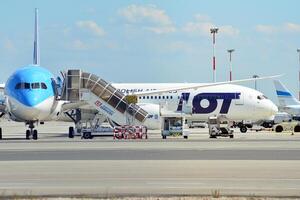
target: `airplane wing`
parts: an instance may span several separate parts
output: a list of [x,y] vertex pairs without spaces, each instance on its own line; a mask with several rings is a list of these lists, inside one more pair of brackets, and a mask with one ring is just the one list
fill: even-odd
[[158,95],[164,93],[173,91],[177,91],[193,89],[195,90],[199,88],[209,87],[221,85],[228,84],[232,84],[245,82],[257,80],[273,79],[281,76],[283,75],[277,75],[273,76],[270,76],[255,78],[244,79],[238,80],[221,82],[211,83],[202,84],[189,86],[181,87],[166,88],[164,89],[156,90],[141,92],[132,93],[132,95],[140,96],[149,95]]

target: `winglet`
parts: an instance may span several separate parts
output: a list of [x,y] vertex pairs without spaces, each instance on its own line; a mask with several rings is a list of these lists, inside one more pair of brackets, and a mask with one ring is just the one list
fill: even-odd
[[36,65],[40,65],[40,57],[39,46],[39,42],[38,25],[38,10],[39,9],[35,8],[35,19],[34,36],[34,43],[33,60],[33,64]]

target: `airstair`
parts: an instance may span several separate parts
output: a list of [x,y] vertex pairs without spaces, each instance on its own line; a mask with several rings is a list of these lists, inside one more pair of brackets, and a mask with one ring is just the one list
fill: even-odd
[[119,91],[110,84],[96,75],[79,70],[68,70],[65,74],[65,78],[62,95],[62,99],[70,102],[71,103],[86,102],[90,106],[94,108],[109,119],[120,125],[142,125],[146,119],[148,114],[146,111],[137,105],[123,94],[123,93]]

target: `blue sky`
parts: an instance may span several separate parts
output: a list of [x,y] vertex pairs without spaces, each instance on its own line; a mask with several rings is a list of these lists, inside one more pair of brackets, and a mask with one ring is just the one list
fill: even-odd
[[[0,82],[5,82],[11,73],[21,66],[32,63],[33,31],[34,7],[39,8],[40,30],[41,65],[50,69],[53,73],[58,75],[60,70],[68,68],[80,68],[98,75],[109,81],[116,82],[212,82],[212,69],[211,65],[212,47],[209,29],[213,25],[219,27],[216,52],[217,62],[217,80],[223,81],[228,79],[229,67],[227,49],[234,48],[233,61],[233,79],[241,79],[251,77],[254,73],[262,76],[278,74],[285,74],[281,79],[295,94],[298,89],[298,74],[299,64],[296,49],[300,47],[300,17],[299,13],[300,1],[295,0],[279,1],[266,0],[262,1],[254,0],[245,2],[241,0],[213,1],[196,0],[132,1],[127,0],[101,1],[96,0],[74,1],[69,0],[33,1],[1,0],[0,5],[0,66],[1,72]],[[276,102],[272,81],[265,80],[258,83],[258,88]],[[248,83],[247,86],[253,87],[254,83]]]

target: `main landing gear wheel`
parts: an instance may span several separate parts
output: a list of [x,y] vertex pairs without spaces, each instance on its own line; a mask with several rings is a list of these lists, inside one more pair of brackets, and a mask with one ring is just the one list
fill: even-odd
[[247,127],[245,126],[241,126],[240,129],[241,134],[242,133],[246,133],[247,131]]
[[38,138],[38,133],[36,129],[34,131],[33,129],[33,134],[32,135],[34,140],[37,140]]
[[30,135],[30,130],[26,130],[26,140],[30,140],[30,137],[31,133]]
[[69,127],[69,132],[68,137],[70,138],[74,138],[75,132],[74,133],[74,128],[73,127]]
[[2,140],[2,128],[0,128],[0,140]]

